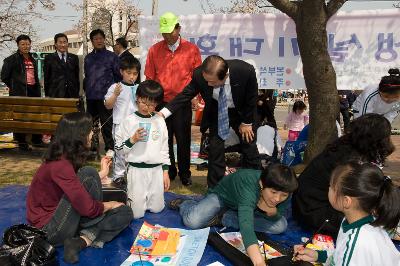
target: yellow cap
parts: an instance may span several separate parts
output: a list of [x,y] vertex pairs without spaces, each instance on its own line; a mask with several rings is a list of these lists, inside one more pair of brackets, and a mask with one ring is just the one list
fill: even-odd
[[178,17],[174,14],[170,12],[165,12],[160,18],[159,25],[160,23],[160,33],[170,33],[174,30],[177,23],[179,23]]

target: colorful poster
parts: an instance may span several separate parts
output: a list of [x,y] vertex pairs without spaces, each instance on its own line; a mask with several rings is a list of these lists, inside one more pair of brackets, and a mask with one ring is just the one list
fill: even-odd
[[[197,265],[200,261],[207,243],[208,236],[209,232],[209,228],[207,228],[196,230],[187,230],[176,228],[168,228],[168,230],[177,231],[180,235],[175,254],[171,256],[164,256],[146,255],[141,253],[135,252],[128,257],[120,266],[173,266],[193,266]],[[147,227],[148,233],[150,232],[149,227]],[[148,226],[149,224],[145,225]]]
[[154,226],[146,222],[144,222],[130,250],[131,253],[144,255],[161,256],[171,256],[175,255],[177,251],[177,247],[180,239],[180,233],[178,230],[170,229],[162,227]]

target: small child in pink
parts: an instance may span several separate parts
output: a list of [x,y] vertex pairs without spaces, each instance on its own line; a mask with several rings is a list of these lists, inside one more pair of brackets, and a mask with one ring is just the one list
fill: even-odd
[[295,141],[298,137],[301,130],[309,123],[309,119],[307,114],[304,113],[307,108],[304,102],[300,100],[294,103],[293,108],[286,119],[284,126],[284,130],[289,129],[288,137],[288,141]]

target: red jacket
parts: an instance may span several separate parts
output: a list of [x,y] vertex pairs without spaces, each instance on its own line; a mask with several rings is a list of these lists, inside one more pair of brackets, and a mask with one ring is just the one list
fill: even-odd
[[94,200],[81,183],[73,168],[72,164],[67,159],[61,159],[59,160],[50,162],[46,162],[41,165],[37,171],[31,183],[27,196],[27,219],[30,224],[40,229],[50,221],[63,195],[65,194],[75,210],[82,216],[86,216],[92,218],[102,215],[104,206],[101,202]]
[[178,94],[190,83],[194,69],[201,64],[201,58],[199,48],[195,45],[181,38],[180,43],[174,54],[169,48],[165,40],[158,42],[151,47],[148,52],[144,73],[147,79],[154,80],[161,84],[164,90],[164,101],[167,102],[171,101]]

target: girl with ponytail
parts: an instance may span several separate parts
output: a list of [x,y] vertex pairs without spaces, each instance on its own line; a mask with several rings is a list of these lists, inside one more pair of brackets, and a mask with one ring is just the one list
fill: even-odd
[[381,170],[376,166],[368,163],[362,164],[355,162],[351,162],[346,164],[337,166],[331,176],[329,192],[329,202],[336,210],[342,212],[345,217],[342,223],[336,243],[336,248],[331,255],[324,251],[316,251],[306,248],[301,245],[295,246],[295,259],[312,262],[318,261],[330,265],[371,265],[400,266],[400,254],[395,247],[387,232],[396,228],[400,220],[400,188],[395,185],[391,177],[385,176]]

